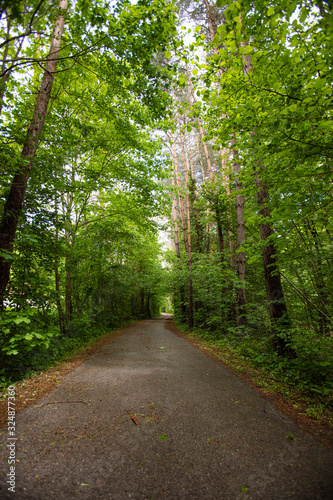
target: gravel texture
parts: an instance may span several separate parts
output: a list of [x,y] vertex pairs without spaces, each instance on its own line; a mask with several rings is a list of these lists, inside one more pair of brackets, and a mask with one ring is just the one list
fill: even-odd
[[103,347],[61,381],[56,389],[17,416],[16,469],[16,493],[9,492],[7,481],[8,432],[5,428],[0,435],[1,449],[0,498],[47,500],[88,499],[95,500],[145,499],[149,500],[168,499],[282,500],[287,499],[312,500],[333,498],[333,452],[302,433],[293,421],[274,407],[246,383],[185,340],[164,328],[168,318],[138,322],[124,329],[123,334]]

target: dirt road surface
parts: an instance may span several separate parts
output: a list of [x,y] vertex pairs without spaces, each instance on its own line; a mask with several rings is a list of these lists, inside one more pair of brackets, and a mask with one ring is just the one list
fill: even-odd
[[138,322],[124,329],[123,334],[103,347],[61,381],[56,389],[17,416],[15,483],[15,494],[8,491],[8,429],[2,429],[0,450],[1,458],[0,498],[47,500],[87,499],[208,500],[280,500],[291,499],[308,500],[333,498],[333,452],[300,432],[295,423],[264,399],[245,382],[189,343],[166,328],[168,321],[163,319]]

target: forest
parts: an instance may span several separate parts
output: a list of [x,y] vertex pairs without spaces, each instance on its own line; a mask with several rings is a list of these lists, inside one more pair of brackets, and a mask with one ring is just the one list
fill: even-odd
[[1,200],[0,247],[0,381],[4,385],[39,371],[109,331],[132,321],[158,316],[161,311],[173,313],[178,327],[274,376],[279,381],[317,398],[317,411],[330,407],[333,388],[332,314],[333,310],[332,196],[333,142],[332,104],[333,6],[332,0],[136,0],[1,0],[0,141]]

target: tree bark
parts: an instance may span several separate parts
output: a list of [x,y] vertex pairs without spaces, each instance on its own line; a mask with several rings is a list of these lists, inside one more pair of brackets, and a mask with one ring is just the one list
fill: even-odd
[[[197,119],[199,127],[200,135],[200,136],[206,160],[209,176],[210,181],[214,180],[213,179],[213,174],[211,162],[206,143],[204,140],[204,132],[201,121],[198,117]],[[190,88],[191,93],[194,104],[197,102],[194,91],[190,73],[189,70],[187,62],[186,65],[186,69],[187,77]]]
[[[171,140],[171,144],[173,159],[175,174],[176,179],[179,189],[181,189],[181,183],[179,169],[177,154],[175,146],[175,141],[172,133],[170,131]],[[180,193],[179,193],[178,197],[179,201],[181,216],[184,239],[185,252],[188,254],[188,247],[187,234],[184,208],[183,199]]]
[[[177,259],[180,259],[180,255],[179,238],[178,231],[177,212],[177,199],[175,194],[173,197],[173,210],[174,230],[174,239]],[[175,186],[174,175],[172,178],[172,183],[173,189]]]
[[36,154],[38,147],[46,115],[56,69],[65,20],[65,13],[68,4],[68,0],[59,0],[59,13],[57,17],[51,41],[51,45],[37,99],[32,121],[29,125],[25,142],[22,152],[22,161],[21,166],[15,175],[13,179],[8,197],[6,201],[2,218],[0,225],[0,249],[8,258],[0,257],[0,299],[2,299],[9,280],[11,263],[10,256],[12,254],[18,221],[22,208],[28,182],[33,164],[33,160]]
[[[269,199],[269,194],[267,184],[260,179],[258,169],[255,173],[256,177],[257,197],[257,204],[263,220],[259,227],[261,240],[268,243],[263,246],[262,254],[266,289],[269,303],[269,310],[273,333],[273,342],[276,350],[279,355],[286,355],[290,357],[294,357],[295,353],[289,345],[290,337],[289,329],[290,325],[278,266],[277,249],[271,242],[271,238],[274,234],[274,229],[269,221],[271,217],[270,211],[266,204]],[[250,54],[242,57],[244,66],[243,70],[245,77],[252,71],[252,62]],[[262,173],[266,170],[263,162],[259,160],[260,170]],[[243,41],[240,46],[247,46],[249,42]],[[254,140],[255,136],[254,130],[251,135]],[[281,332],[285,333],[281,337]]]
[[[244,209],[244,202],[243,195],[237,194],[242,189],[242,185],[239,179],[239,173],[241,165],[237,160],[238,151],[233,151],[236,198],[236,218],[237,222],[236,237],[236,246],[237,250],[236,259],[236,268],[238,277],[241,283],[241,287],[237,293],[237,307],[238,311],[237,316],[237,325],[241,326],[246,324],[245,311],[246,300],[245,279],[246,263],[245,252],[240,250],[245,241],[245,232]],[[232,146],[236,146],[236,140],[232,140]]]
[[[178,260],[178,267],[181,271],[181,262],[180,260],[181,258],[179,240],[178,224],[177,219],[177,198],[174,193],[173,202],[173,216],[175,228],[174,233],[176,251],[176,255]],[[183,286],[181,286],[179,290],[180,296],[180,301],[181,321],[183,324],[186,320],[186,314],[185,301],[184,297],[185,295]],[[173,157],[174,173],[172,180],[172,184],[175,188],[175,177],[177,170],[174,161]],[[174,148],[174,142],[172,146]]]
[[[293,356],[294,354],[288,345],[289,338],[289,334],[281,338],[280,333],[289,329],[290,325],[278,266],[277,249],[272,243],[264,244],[262,252],[266,290],[269,303],[269,309],[273,332],[273,343],[279,355],[284,355]],[[268,221],[271,218],[270,211],[265,204],[269,198],[268,190],[266,184],[259,179],[258,173],[256,173],[256,187],[260,189],[257,193],[257,202],[259,209],[259,213],[265,221],[260,224],[260,238],[265,242],[270,239],[275,232]]]
[[189,328],[193,328],[193,290],[191,272],[192,265],[191,248],[191,235],[190,212],[189,187],[189,166],[187,156],[185,152],[182,137],[180,119],[178,111],[177,112],[177,118],[179,130],[179,138],[182,154],[183,163],[185,175],[186,187],[186,207],[187,229],[187,249],[188,259],[189,281],[188,292],[189,296],[188,319]]
[[56,299],[58,313],[60,331],[63,335],[65,329],[64,326],[64,319],[62,307],[60,297],[60,282],[59,269],[58,246],[59,231],[58,226],[58,207],[57,196],[55,196],[55,210],[56,228],[55,241],[56,239],[55,260],[55,277]]

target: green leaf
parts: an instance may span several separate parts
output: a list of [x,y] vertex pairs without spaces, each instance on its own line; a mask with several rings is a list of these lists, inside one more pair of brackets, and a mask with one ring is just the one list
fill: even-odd
[[216,6],[222,8],[228,3],[228,0],[217,0],[216,2]]
[[274,13],[274,7],[270,7],[267,12],[267,16],[272,16]]
[[15,318],[14,321],[15,324],[19,324],[23,322],[27,324],[30,324],[31,320],[29,318],[25,317],[17,317],[19,318]]
[[217,27],[217,31],[218,33],[222,33],[226,31],[226,26],[223,24]]
[[161,436],[160,434],[159,439],[166,440],[170,439],[169,438],[169,437],[162,435]]
[[168,60],[169,59],[171,58],[171,53],[172,52],[169,51],[165,52],[165,56]]
[[303,7],[301,11],[300,17],[300,21],[302,24],[305,20],[308,14],[308,12],[307,8]]
[[201,30],[201,26],[196,26],[196,28],[194,30],[195,33],[199,32]]
[[195,77],[198,73],[198,69],[196,67],[192,72],[192,73]]

